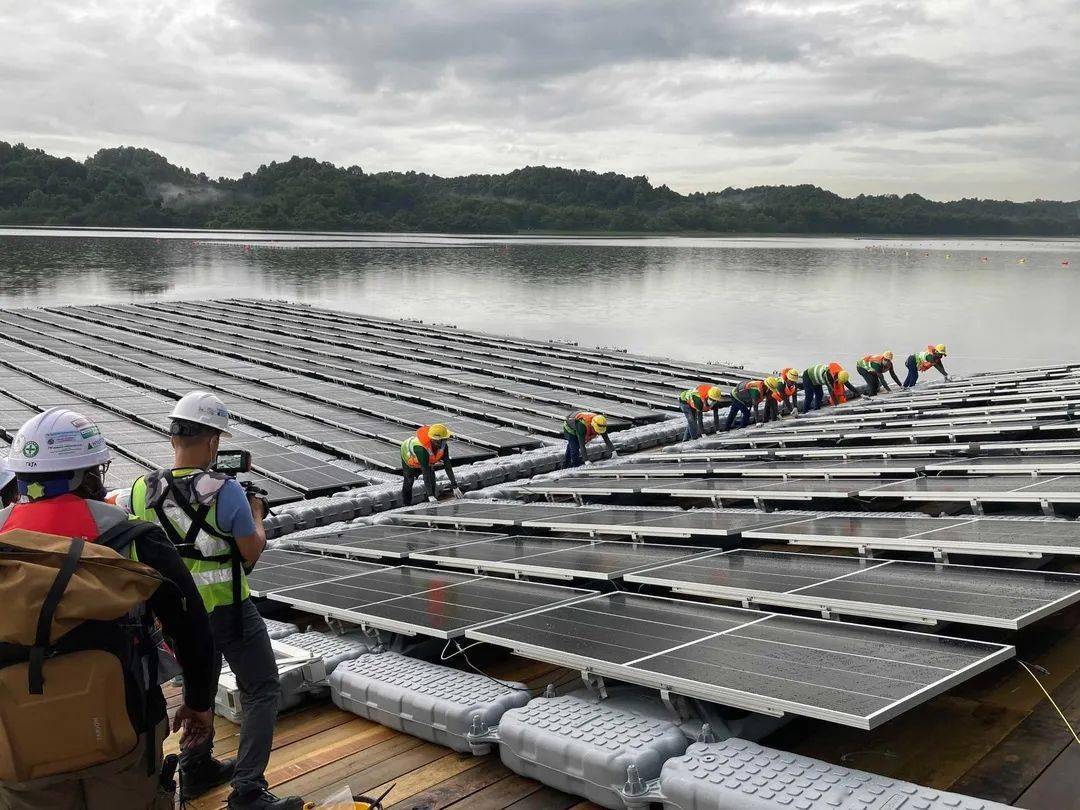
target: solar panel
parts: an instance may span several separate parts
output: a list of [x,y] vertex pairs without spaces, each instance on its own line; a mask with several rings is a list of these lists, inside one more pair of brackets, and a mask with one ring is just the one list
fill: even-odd
[[426,528],[388,524],[376,524],[350,527],[337,531],[286,538],[285,542],[299,548],[327,551],[352,557],[390,558],[405,559],[419,552],[443,548],[502,536],[497,534]]
[[670,587],[677,592],[837,614],[842,613],[901,621],[950,621],[1015,630],[1080,600],[1080,576],[1073,574],[914,562],[866,560],[858,558],[765,551],[735,550],[705,556],[627,575],[627,581]]
[[1080,455],[1027,455],[1025,456],[984,456],[954,459],[937,459],[926,465],[927,472],[956,472],[974,474],[999,474],[1036,473],[1047,474],[1080,473]]
[[1013,647],[928,634],[877,628],[624,593],[602,595],[468,632],[468,638],[507,647],[527,657],[749,710],[773,714],[789,712],[868,730],[1015,654]]
[[600,542],[581,539],[554,537],[509,536],[417,554],[412,557],[446,566],[562,579],[583,578],[607,580],[618,578],[632,571],[712,553],[711,549],[696,547],[609,541]]
[[1053,521],[990,519],[896,518],[895,517],[822,517],[748,530],[743,534],[746,539],[777,540],[806,545],[1010,556],[1038,556],[1044,554],[1080,555],[1080,522],[1059,520]]
[[572,514],[578,511],[576,507],[544,504],[478,503],[466,501],[455,501],[447,503],[429,505],[394,514],[394,521],[427,524],[494,526],[520,526],[525,522]]
[[273,549],[263,553],[254,569],[247,577],[250,590],[254,596],[265,596],[275,591],[299,585],[305,585],[349,575],[367,573],[386,568],[383,566],[349,560],[330,558],[318,555],[297,553]]
[[695,535],[718,537],[733,537],[748,529],[791,522],[798,519],[791,516],[771,516],[757,511],[657,509],[612,509],[568,508],[571,510],[552,517],[523,521],[522,526],[530,528],[541,528],[568,532],[582,532],[628,536],[644,536],[686,538]]
[[316,613],[395,632],[451,638],[490,622],[587,597],[594,592],[562,586],[475,576],[439,570],[434,571],[410,567],[398,567],[270,593],[270,598]]
[[921,478],[891,483],[883,486],[879,481],[873,491],[863,491],[858,494],[870,497],[900,497],[906,500],[918,500],[977,501],[1027,503],[1053,502],[1060,503],[1080,503],[1080,476],[996,476],[974,477],[949,476],[945,477]]

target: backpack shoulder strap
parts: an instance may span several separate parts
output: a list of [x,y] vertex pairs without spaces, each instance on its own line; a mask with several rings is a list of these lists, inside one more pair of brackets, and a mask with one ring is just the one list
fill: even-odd
[[119,523],[101,533],[95,542],[96,544],[110,548],[125,557],[129,548],[139,539],[156,531],[159,527],[152,523],[143,520],[135,519]]
[[73,538],[67,554],[43,600],[37,623],[35,641],[29,653],[28,680],[28,693],[34,695],[43,695],[43,668],[46,652],[49,647],[52,623],[55,612],[79,563],[85,543],[83,538]]

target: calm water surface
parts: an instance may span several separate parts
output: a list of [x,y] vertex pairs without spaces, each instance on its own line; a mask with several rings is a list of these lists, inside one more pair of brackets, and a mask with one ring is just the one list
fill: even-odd
[[820,238],[552,238],[110,231],[84,232],[0,229],[0,306],[17,307],[177,298],[248,297],[290,299],[359,313],[424,319],[535,338],[558,338],[696,360],[721,360],[763,369],[833,360],[853,364],[855,357],[889,348],[903,356],[931,341],[949,343],[949,369],[961,372],[1080,358],[1080,241],[900,240]]

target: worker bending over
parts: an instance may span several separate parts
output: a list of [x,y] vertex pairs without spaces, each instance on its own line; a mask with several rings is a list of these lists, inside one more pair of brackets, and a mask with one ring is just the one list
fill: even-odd
[[700,438],[704,431],[704,410],[711,410],[714,418],[714,431],[719,430],[719,408],[722,395],[719,387],[703,384],[682,392],[679,396],[680,408],[687,422],[687,428],[683,437],[683,441]]
[[889,373],[897,386],[901,386],[901,382],[895,372],[893,361],[894,356],[892,351],[886,351],[877,355],[867,355],[857,361],[856,368],[867,384],[867,396],[875,396],[879,390],[891,391],[885,380],[885,372]]
[[[213,736],[215,680],[214,647],[207,616],[190,573],[160,527],[129,519],[128,512],[102,502],[110,451],[96,423],[77,413],[57,406],[31,418],[16,434],[7,463],[21,494],[19,502],[0,510],[0,544],[6,552],[4,598],[17,597],[5,606],[4,640],[9,643],[22,622],[39,623],[48,610],[55,609],[54,643],[35,648],[5,643],[5,686],[0,692],[0,713],[17,724],[5,730],[6,746],[0,757],[4,771],[25,769],[38,775],[25,779],[0,781],[0,807],[10,810],[81,810],[173,807],[172,797],[159,789],[163,742],[169,731],[165,700],[159,686],[159,624],[169,638],[183,676],[183,700],[174,717],[173,730],[182,730],[180,750],[188,750]],[[64,565],[47,571],[36,552],[62,557]],[[35,669],[44,677],[38,692],[33,685]],[[18,529],[56,537],[13,534]],[[35,567],[48,581],[36,583]]]
[[612,458],[618,455],[607,432],[607,420],[604,415],[587,412],[576,412],[568,415],[563,424],[563,435],[567,442],[563,464],[564,468],[576,467],[592,463],[587,458],[586,444],[599,436],[603,441]]
[[739,383],[730,393],[731,404],[725,426],[725,431],[731,430],[738,415],[743,415],[742,427],[747,427],[750,421],[751,409],[753,409],[754,421],[759,421],[759,410],[760,404],[766,397],[769,389],[763,380],[752,380]]
[[213,733],[200,745],[180,753],[181,798],[188,801],[223,783],[232,783],[226,806],[232,810],[302,810],[301,797],[278,797],[269,792],[265,772],[269,760],[281,690],[277,664],[265,623],[251,600],[246,574],[258,560],[267,544],[263,524],[266,504],[257,493],[249,494],[235,478],[212,470],[222,437],[228,437],[229,412],[217,395],[197,390],[179,399],[171,413],[170,435],[174,458],[170,469],[157,470],[134,481],[130,495],[131,512],[138,518],[159,524],[178,550],[194,580],[209,617],[219,672],[223,656],[238,681],[243,709],[236,757],[218,761],[213,756]]
[[926,371],[932,368],[936,368],[946,380],[950,379],[941,361],[947,354],[946,345],[941,343],[936,345],[928,345],[924,351],[919,351],[909,356],[906,361],[907,375],[903,384],[903,388],[910,388],[915,385],[919,377],[920,372]]
[[785,404],[793,416],[797,415],[797,383],[800,374],[795,368],[783,368],[777,376],[767,377],[764,381],[769,391],[765,401],[764,422],[768,422],[780,418],[780,403]]
[[[828,364],[818,364],[807,368],[803,373],[803,384],[804,390],[803,413],[819,409],[825,397],[825,389],[829,391],[828,404],[835,404],[846,401],[845,390],[850,390],[854,396],[858,396],[857,390],[850,385],[848,372],[835,362]],[[837,395],[838,390],[841,396]]]
[[462,497],[462,493],[456,481],[452,465],[449,443],[452,434],[446,425],[438,423],[420,427],[415,434],[401,443],[402,472],[403,476],[402,499],[404,507],[411,505],[413,485],[417,477],[423,476],[427,500],[434,503],[437,499],[437,491],[435,473],[436,466],[441,464],[451,485],[454,496]]

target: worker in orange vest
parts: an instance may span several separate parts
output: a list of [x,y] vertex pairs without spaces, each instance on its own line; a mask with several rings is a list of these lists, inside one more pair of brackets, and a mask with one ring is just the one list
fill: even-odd
[[435,466],[441,464],[451,485],[454,496],[461,497],[463,493],[458,486],[452,466],[449,444],[452,434],[446,425],[437,423],[429,426],[421,426],[414,435],[402,442],[401,447],[402,472],[403,476],[402,495],[403,506],[411,506],[413,485],[417,477],[423,476],[428,501],[433,502],[437,501],[436,492]]
[[867,384],[867,396],[875,396],[879,390],[891,391],[885,380],[885,372],[889,373],[897,386],[901,387],[901,382],[896,374],[893,363],[894,356],[892,351],[886,351],[877,355],[867,355],[857,361],[856,368]]
[[801,372],[793,368],[787,367],[781,370],[777,375],[765,378],[764,382],[769,390],[765,403],[764,416],[764,423],[780,418],[780,404],[784,403],[789,408],[789,412],[794,416],[798,415],[797,402],[797,383]]
[[921,372],[936,368],[946,380],[951,379],[945,370],[941,361],[947,354],[946,344],[927,345],[926,350],[917,352],[909,356],[906,360],[907,375],[903,384],[903,388],[910,388],[915,385]]
[[739,383],[730,393],[731,403],[725,427],[725,431],[731,430],[738,415],[742,414],[742,427],[747,427],[750,422],[751,409],[753,409],[754,421],[759,421],[759,411],[760,403],[767,397],[768,389],[763,380],[750,380]]
[[859,396],[859,392],[850,383],[850,374],[838,363],[832,362],[828,364],[829,376],[834,380],[829,389],[829,405],[835,405],[842,404],[847,402],[846,392],[850,391],[854,399]]
[[617,457],[617,453],[607,432],[608,424],[605,415],[588,412],[575,412],[568,415],[564,421],[562,431],[567,443],[563,463],[564,468],[578,467],[583,464],[587,465],[591,463],[587,458],[586,444],[599,436],[603,441],[612,457]]
[[687,422],[687,427],[683,437],[684,441],[700,438],[704,431],[704,419],[703,414],[705,410],[711,410],[714,418],[714,431],[719,430],[719,408],[722,395],[719,387],[703,384],[679,393],[679,399],[680,409]]

